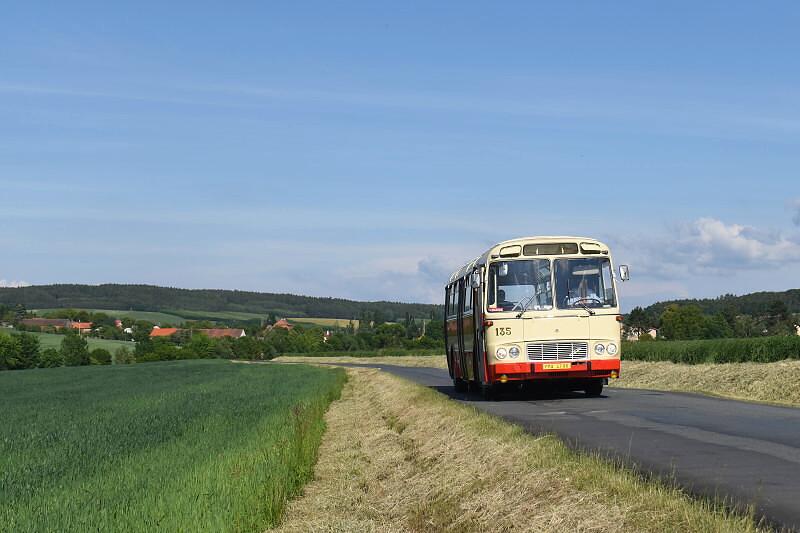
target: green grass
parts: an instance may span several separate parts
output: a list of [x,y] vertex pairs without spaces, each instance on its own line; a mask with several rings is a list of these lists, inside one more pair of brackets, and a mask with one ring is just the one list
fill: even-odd
[[[87,309],[81,308],[74,310],[96,313],[103,313],[115,318],[130,318],[136,320],[142,320],[160,324],[174,324],[179,325],[185,322],[186,318],[177,314],[161,312],[123,310],[95,309]],[[43,316],[51,312],[57,312],[65,310],[52,308],[50,309],[41,309],[35,310],[38,316]]]
[[245,321],[266,319],[268,315],[264,314],[245,312],[221,311],[204,311],[182,310],[170,310],[169,312],[190,320],[217,320],[221,321],[228,320]]
[[0,527],[5,531],[260,531],[277,523],[284,505],[311,476],[324,426],[322,416],[329,403],[338,395],[345,378],[343,371],[296,365],[248,365],[216,360],[201,360],[103,367],[83,367],[7,372],[0,374],[0,388],[3,392],[3,422],[0,426]]
[[[350,324],[350,319],[323,318],[302,317],[296,317],[292,318],[287,318],[287,321],[291,323],[308,324],[318,325],[324,327],[336,327],[345,328]],[[355,329],[358,329],[359,325],[359,320],[352,320]]]
[[[102,348],[112,352],[122,346],[133,349],[136,344],[130,341],[110,340],[86,337],[90,350],[98,348]],[[38,337],[41,349],[53,348],[60,349],[62,340],[64,339],[64,335],[51,333],[27,332],[31,335]]]
[[690,341],[649,341],[623,342],[622,355],[623,359],[649,361],[668,361],[689,364],[747,362],[774,362],[789,359],[800,359],[800,336],[772,336],[766,337],[731,339],[694,340]]

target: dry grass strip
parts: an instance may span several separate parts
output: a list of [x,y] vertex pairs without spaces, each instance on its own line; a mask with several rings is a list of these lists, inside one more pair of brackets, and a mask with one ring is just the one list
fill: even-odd
[[623,360],[620,379],[612,382],[612,386],[673,391],[696,392],[743,400],[765,402],[796,406],[800,406],[800,361],[786,361],[771,363],[737,363],[689,365],[666,362],[648,362]]
[[533,437],[515,426],[448,399],[429,389],[373,369],[348,369],[349,379],[340,401],[334,402],[326,416],[327,427],[313,481],[306,486],[303,496],[289,505],[279,532],[338,532],[441,531],[464,532],[501,531],[613,532],[624,531],[757,531],[751,518],[732,516],[660,483],[644,481],[632,473],[599,459],[568,450],[555,436]]

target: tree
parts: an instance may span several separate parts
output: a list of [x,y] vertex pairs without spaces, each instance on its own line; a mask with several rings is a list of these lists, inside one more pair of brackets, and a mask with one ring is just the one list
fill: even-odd
[[705,338],[707,333],[707,320],[698,306],[692,305],[683,306],[677,305],[670,305],[664,312],[661,317],[661,325],[660,334],[668,340],[692,340]]
[[89,364],[89,353],[87,340],[77,333],[69,331],[64,337],[61,343],[61,354],[64,360],[65,365],[70,366],[77,366]]
[[35,368],[39,365],[40,347],[39,339],[37,336],[25,333],[22,333],[17,336],[19,347],[19,368]]
[[0,370],[10,370],[18,368],[20,363],[19,342],[15,335],[10,335],[0,332]]
[[637,337],[655,327],[656,323],[655,318],[641,307],[637,306],[630,312],[625,322],[627,326]]

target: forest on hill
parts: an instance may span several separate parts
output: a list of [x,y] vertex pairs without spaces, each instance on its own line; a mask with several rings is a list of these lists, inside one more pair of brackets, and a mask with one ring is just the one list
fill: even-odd
[[792,289],[781,292],[759,292],[742,295],[727,294],[714,298],[673,300],[658,302],[644,309],[649,315],[660,316],[670,305],[687,306],[697,306],[705,315],[715,315],[721,313],[739,314],[756,316],[768,314],[776,301],[782,302],[790,313],[800,313],[800,289]]
[[121,309],[143,311],[164,311],[177,310],[241,312],[271,314],[277,316],[338,318],[343,319],[358,319],[366,316],[390,321],[408,318],[439,318],[443,311],[442,305],[392,302],[385,301],[363,302],[344,299],[217,289],[184,289],[143,285],[106,284],[100,285],[59,284],[10,288],[0,288],[0,304],[10,307],[21,305],[28,309],[72,308],[97,309]]

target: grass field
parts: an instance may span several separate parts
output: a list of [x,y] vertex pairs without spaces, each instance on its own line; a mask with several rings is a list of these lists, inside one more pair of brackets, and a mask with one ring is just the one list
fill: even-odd
[[[158,324],[169,324],[182,325],[188,320],[235,321],[267,320],[267,314],[259,313],[224,311],[204,311],[179,309],[162,312],[119,310],[97,309],[76,309],[91,312],[105,313],[116,318],[131,318],[137,320],[144,320]],[[346,327],[351,321],[347,319],[327,318],[291,317],[287,318],[290,323],[318,325],[324,327]],[[48,313],[62,310],[63,309],[35,309],[37,315],[42,316]],[[353,320],[354,326],[358,328],[359,320]]]
[[3,392],[3,421],[0,428],[0,529],[7,531],[261,531],[277,522],[285,504],[310,477],[324,426],[322,415],[332,399],[337,398],[345,377],[341,370],[295,365],[245,365],[216,360],[205,360],[104,367],[80,367],[0,373],[0,388]]
[[299,363],[313,364],[324,363],[340,363],[370,365],[377,364],[382,364],[413,367],[422,367],[447,369],[447,360],[443,353],[438,355],[416,355],[382,356],[356,357],[347,355],[325,356],[283,355],[274,359],[276,362]]
[[[335,327],[346,328],[351,321],[347,319],[327,318],[294,317],[286,319],[291,323],[306,324],[312,324],[324,327]],[[355,328],[358,329],[359,325],[359,320],[352,320]]]
[[[109,340],[86,337],[90,350],[101,348],[105,349],[113,353],[117,349],[122,346],[134,349],[135,343],[128,341]],[[60,349],[62,340],[64,339],[64,335],[59,334],[32,332],[27,332],[31,335],[38,336],[41,349],[53,348]]]
[[770,363],[744,363],[698,364],[689,365],[666,362],[649,362],[622,360],[620,379],[610,381],[611,386],[672,391],[694,392],[736,399],[796,406],[800,406],[800,361],[792,360]]
[[629,470],[597,457],[569,450],[563,442],[551,435],[530,435],[518,427],[450,399],[430,389],[372,369],[348,369],[349,378],[341,398],[326,414],[327,428],[312,482],[303,490],[303,496],[290,504],[279,530],[283,533],[305,533],[310,531],[417,532],[427,531],[474,532],[496,531],[581,532],[735,532],[759,531],[751,517],[730,514],[719,504],[695,500],[679,489],[655,480],[646,480]]
[[[143,311],[119,310],[97,309],[75,309],[96,313],[104,313],[115,318],[130,318],[136,320],[143,320],[159,324],[183,324],[186,320],[184,317],[171,313]],[[63,309],[39,309],[35,311],[39,317],[51,312],[63,311]]]

